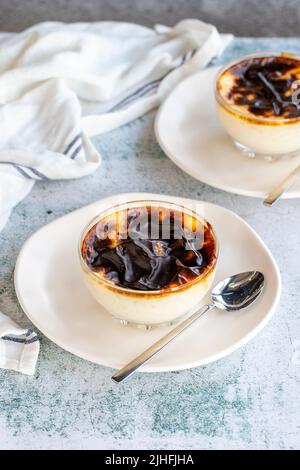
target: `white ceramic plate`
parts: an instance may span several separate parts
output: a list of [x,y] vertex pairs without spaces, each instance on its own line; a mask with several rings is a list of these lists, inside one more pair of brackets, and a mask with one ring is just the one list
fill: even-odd
[[[116,203],[147,198],[183,202],[184,200],[167,196],[148,194],[127,194],[106,198],[69,214],[47,225],[34,234],[24,245],[18,258],[15,270],[15,288],[20,304],[31,321],[51,340],[66,350],[93,362],[114,368],[119,368],[146,348],[171,328],[165,327],[146,331],[130,326],[122,326],[97,304],[88,292],[82,280],[77,251],[77,245],[81,231],[91,218],[104,209]],[[219,206],[202,202],[200,210],[215,228],[220,246],[220,253],[216,278],[216,282],[233,273],[254,269],[262,271],[266,277],[266,287],[258,301],[249,309],[236,313],[213,311],[161,352],[144,366],[143,371],[153,372],[185,369],[214,361],[225,356],[244,344],[257,334],[271,317],[279,301],[281,286],[280,275],[272,255],[254,231],[240,218],[232,212]]]
[[[168,157],[179,167],[187,173],[203,182],[220,189],[238,194],[255,197],[264,197],[282,181],[300,162],[300,157],[273,162],[248,158],[238,151],[219,123],[216,113],[213,92],[213,84],[218,68],[213,67],[191,76],[178,85],[166,100],[158,112],[155,123],[155,131],[158,142]],[[300,179],[282,196],[286,198],[293,198],[300,197]]]

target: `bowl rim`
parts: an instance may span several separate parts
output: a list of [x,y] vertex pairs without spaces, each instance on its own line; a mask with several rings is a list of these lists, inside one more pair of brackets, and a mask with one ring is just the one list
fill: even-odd
[[224,99],[219,90],[218,85],[219,80],[224,73],[230,68],[235,65],[248,59],[258,58],[273,57],[284,57],[298,60],[300,65],[300,53],[292,53],[284,51],[265,51],[263,50],[241,56],[229,62],[220,68],[217,73],[215,77],[214,84],[214,95],[217,103],[230,113],[254,123],[261,124],[268,124],[277,125],[288,124],[300,121],[300,116],[292,118],[287,119],[283,117],[267,117],[257,116],[253,114],[244,112],[241,110],[233,109],[233,106]]
[[[141,199],[121,202],[102,210],[102,211],[91,219],[84,227],[80,234],[78,246],[78,251],[80,263],[83,270],[87,274],[91,276],[93,280],[113,291],[123,294],[142,297],[155,296],[160,296],[185,290],[201,281],[210,274],[215,271],[219,255],[219,245],[216,233],[213,227],[202,215],[183,204],[173,202],[149,199]],[[187,213],[195,218],[204,225],[208,225],[213,235],[215,244],[214,258],[208,265],[201,274],[186,283],[173,287],[163,287],[162,289],[154,290],[137,290],[124,287],[116,284],[95,272],[90,267],[86,262],[82,255],[82,245],[86,235],[91,228],[98,222],[106,216],[131,205],[131,208],[149,205],[165,207],[177,207],[177,209]]]

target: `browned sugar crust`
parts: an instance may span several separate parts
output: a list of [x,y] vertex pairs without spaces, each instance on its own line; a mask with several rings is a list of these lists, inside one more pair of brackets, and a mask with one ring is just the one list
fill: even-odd
[[[295,91],[292,85],[295,81],[300,79],[300,60],[282,55],[283,56],[261,57],[249,58],[231,66],[219,77],[217,85],[218,92],[229,105],[234,105],[235,109],[244,108],[250,115],[249,119],[251,120],[251,115],[256,117],[267,118],[282,118],[287,122],[292,122],[300,117],[300,106],[293,103],[292,96]],[[225,80],[232,85],[229,88],[224,86]]]
[[[81,246],[81,254],[84,261],[90,269],[114,285],[138,291],[172,290],[178,286],[184,286],[205,276],[214,266],[216,262],[216,241],[212,228],[209,223],[201,221],[185,213],[164,208],[146,206],[120,211],[101,220],[86,233]],[[157,222],[155,237],[151,231],[151,220]],[[143,228],[143,238],[135,238],[140,228]],[[140,225],[136,227],[136,221],[140,221]],[[166,233],[165,227],[170,228]],[[165,226],[166,221],[171,223]],[[145,239],[145,226],[147,233]],[[179,233],[182,238],[177,238]]]

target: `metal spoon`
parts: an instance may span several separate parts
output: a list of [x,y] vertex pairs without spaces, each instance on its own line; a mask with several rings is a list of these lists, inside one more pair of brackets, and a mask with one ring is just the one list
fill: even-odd
[[265,206],[271,206],[281,197],[283,193],[291,187],[299,175],[300,171],[300,165],[298,165],[277,187],[273,190],[269,194],[265,199],[263,202]]
[[112,376],[112,379],[116,382],[121,382],[137,370],[143,364],[156,354],[165,346],[202,316],[206,313],[215,308],[227,311],[238,310],[245,308],[254,302],[262,291],[264,284],[264,275],[258,271],[251,271],[234,275],[227,278],[215,286],[212,292],[212,303],[204,306],[178,325],[168,333]]

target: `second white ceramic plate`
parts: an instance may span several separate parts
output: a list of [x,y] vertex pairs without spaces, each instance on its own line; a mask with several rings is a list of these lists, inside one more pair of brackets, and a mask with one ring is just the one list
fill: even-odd
[[[141,352],[169,330],[167,327],[144,331],[131,326],[123,326],[111,317],[91,296],[83,282],[77,248],[80,233],[89,220],[101,211],[120,202],[149,198],[183,203],[188,201],[168,196],[145,194],[129,194],[109,197],[71,213],[47,225],[34,234],[24,245],[18,258],[15,270],[15,288],[20,304],[31,321],[49,338],[63,348],[83,358],[105,366],[119,368]],[[216,277],[216,282],[231,274],[249,270],[261,270],[266,278],[266,285],[263,293],[258,300],[251,308],[238,312],[223,312],[214,310],[183,334],[145,365],[142,370],[152,372],[185,369],[214,361],[225,356],[244,344],[257,334],[271,317],[279,301],[281,285],[279,271],[271,254],[257,234],[237,215],[219,206],[208,203],[199,203],[197,208],[212,224],[216,231],[220,248],[220,252]],[[204,302],[210,300],[208,295]]]
[[[180,83],[168,97],[157,114],[155,125],[155,131],[158,142],[169,158],[184,171],[201,181],[217,188],[234,193],[249,196],[263,198],[283,180],[300,162],[300,157],[274,162],[248,158],[238,151],[219,123],[216,113],[213,92],[213,84],[218,68],[213,67],[191,76]],[[300,179],[298,179],[293,186],[282,196],[286,198],[293,198],[300,197]]]

